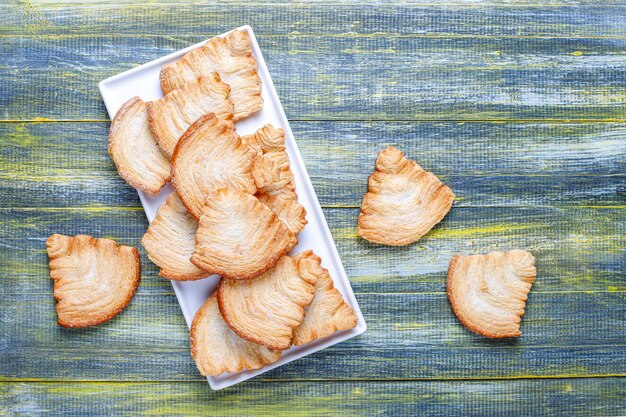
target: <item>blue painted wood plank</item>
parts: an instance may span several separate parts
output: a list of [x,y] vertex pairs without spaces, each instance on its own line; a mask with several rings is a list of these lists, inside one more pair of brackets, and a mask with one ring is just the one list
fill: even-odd
[[[396,248],[370,244],[356,236],[356,220],[358,209],[324,209],[325,215],[354,289],[359,293],[444,293],[445,277],[449,262],[455,253],[479,253],[516,248],[532,250],[538,260],[538,277],[533,292],[597,292],[626,291],[626,217],[623,209],[537,208],[453,208],[445,220],[416,244],[401,248]],[[122,243],[139,247],[143,261],[143,279],[140,290],[144,294],[173,294],[169,282],[157,276],[157,270],[148,260],[139,242],[148,225],[142,210],[106,209],[74,210],[41,209],[0,210],[1,240],[4,244],[0,249],[0,276],[3,282],[0,294],[50,295],[45,239],[53,233],[76,234],[84,233],[113,238]]]
[[[463,379],[558,377],[626,376],[626,328],[622,326],[626,308],[623,292],[601,293],[531,293],[522,325],[522,337],[517,340],[492,340],[471,333],[458,323],[444,293],[402,294],[356,294],[368,324],[368,331],[364,335],[280,367],[262,376],[264,380],[336,380]],[[118,317],[100,327],[83,330],[66,330],[57,325],[52,295],[4,295],[0,309],[4,331],[0,336],[3,360],[0,364],[0,379],[11,381],[26,378],[55,381],[92,381],[96,380],[127,381],[197,381],[202,379],[190,356],[188,331],[174,295],[152,295],[139,293]]]
[[470,417],[479,416],[549,415],[566,417],[624,415],[626,410],[623,399],[626,394],[624,380],[617,378],[596,379],[523,380],[509,381],[487,381],[393,382],[382,384],[378,382],[352,381],[338,383],[316,382],[276,382],[272,383],[252,381],[218,392],[207,392],[205,383],[201,381],[186,383],[97,383],[89,384],[67,383],[32,383],[0,384],[0,413],[29,416],[103,416],[137,414],[170,417],[196,415],[304,416],[342,416],[351,415],[394,416],[414,416],[418,415],[439,416],[461,415]]
[[[532,119],[624,120],[626,105],[625,87],[626,65],[623,53],[626,48],[626,38],[467,38],[327,36],[298,36],[259,37],[259,42],[288,117],[294,120],[491,120]],[[0,72],[0,82],[5,92],[0,99],[0,118],[7,120],[43,118],[103,120],[107,118],[97,87],[99,81],[207,38],[204,31],[194,36],[149,36],[21,37],[16,41],[10,36],[0,38],[0,54],[16,57],[4,65],[4,71]]]
[[[302,155],[322,205],[328,207],[359,207],[378,152],[386,146],[396,145],[426,169],[434,172],[452,187],[457,196],[455,207],[498,206],[626,206],[626,140],[626,123],[583,124],[578,123],[435,123],[293,122],[292,126]],[[0,123],[0,180],[0,207],[140,207],[135,191],[120,179],[107,152],[108,123]]]
[[254,26],[260,34],[339,34],[350,33],[369,34],[487,36],[560,36],[565,38],[595,36],[626,36],[623,1],[587,0],[573,2],[565,0],[545,2],[533,1],[436,1],[431,0],[398,2],[370,1],[318,2],[300,1],[296,3],[285,0],[276,2],[256,1],[220,1],[202,0],[191,3],[162,0],[141,5],[129,0],[97,1],[62,1],[32,0],[26,5],[6,5],[0,34],[119,34],[179,34],[220,33],[246,23]]

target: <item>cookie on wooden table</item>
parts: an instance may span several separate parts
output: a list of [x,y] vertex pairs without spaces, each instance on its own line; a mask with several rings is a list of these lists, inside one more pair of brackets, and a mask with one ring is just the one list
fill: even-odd
[[304,317],[304,308],[311,303],[314,293],[314,282],[308,280],[309,276],[301,276],[298,272],[295,262],[290,256],[284,256],[278,262],[275,267],[257,278],[250,280],[221,280],[217,290],[217,297],[220,310],[227,325],[241,337],[274,350],[284,350],[290,347],[294,329],[300,325]]
[[148,121],[147,104],[138,97],[133,97],[122,105],[116,114],[111,124],[108,142],[108,151],[116,166],[120,176],[133,187],[152,195],[158,194],[161,189],[170,179],[170,164],[169,159],[160,149],[153,134],[149,127]]
[[393,147],[389,147],[380,152],[376,161],[376,170],[368,179],[368,191],[364,196],[358,221],[358,235],[370,242],[398,246],[410,244],[418,240],[444,218],[451,208],[455,196],[451,189],[442,183],[433,173],[425,171],[416,163],[406,158],[401,151]]
[[358,319],[351,307],[345,302],[341,294],[334,286],[333,281],[326,269],[321,266],[321,260],[311,249],[294,256],[299,273],[303,279],[315,283],[315,295],[310,305],[306,308],[303,322],[295,330],[293,337],[293,344],[298,345],[306,344],[316,339],[329,336],[337,331],[348,330],[357,326]]
[[219,274],[228,279],[252,279],[271,269],[283,255],[287,254],[297,243],[296,238],[274,212],[252,195],[231,189],[223,189],[208,195],[202,208],[196,238],[195,249],[190,261],[198,267],[210,273]]
[[236,133],[233,125],[218,118],[215,114],[211,113],[200,118],[189,127],[177,144],[172,159],[172,184],[184,205],[195,218],[199,218],[207,194],[214,192],[221,188],[229,188],[251,194],[257,192],[252,173],[256,152],[244,143]]
[[527,297],[536,276],[535,259],[531,253],[523,250],[513,250],[509,252],[494,252],[487,254],[465,256],[455,255],[449,265],[447,283],[447,292],[453,311],[463,325],[473,332],[492,338],[502,338],[517,337],[521,335],[520,328],[521,318],[524,314]]
[[230,87],[221,81],[220,76],[214,73],[186,84],[183,88],[171,92],[161,99],[148,103],[149,125],[160,147],[171,158],[178,140],[188,127],[200,117],[209,113],[213,113],[225,122],[232,122],[233,116],[233,105],[229,98]]
[[50,274],[53,283],[54,297],[57,302],[58,323],[64,327],[78,328],[98,325],[111,319],[121,312],[130,302],[136,291],[140,278],[140,261],[137,249],[133,247],[117,245],[115,241],[108,239],[99,239],[84,235],[72,237],[55,234],[48,238],[46,243],[49,260]]
[[166,278],[174,280],[195,280],[207,277],[209,274],[189,262],[195,246],[195,236],[198,226],[197,220],[189,213],[175,192],[168,196],[166,203],[159,207],[155,218],[150,224],[142,239],[142,244],[146,250],[150,260],[160,267],[160,275]]
[[213,73],[218,73],[223,81],[231,87],[229,97],[234,106],[234,121],[240,120],[260,110],[264,104],[261,95],[261,79],[257,71],[257,63],[252,53],[252,44],[248,32],[236,30],[223,37],[216,37],[211,39],[203,46],[187,53],[178,61],[164,66],[161,71],[160,76],[161,89],[165,95],[174,90],[179,89],[203,76],[207,76]]
[[197,312],[192,323],[190,335],[191,352],[197,366],[202,375],[219,375],[226,372],[239,372],[245,370],[259,369],[265,365],[277,361],[280,357],[280,351],[273,351],[265,347],[241,338],[228,327],[222,318],[215,295],[212,295]]

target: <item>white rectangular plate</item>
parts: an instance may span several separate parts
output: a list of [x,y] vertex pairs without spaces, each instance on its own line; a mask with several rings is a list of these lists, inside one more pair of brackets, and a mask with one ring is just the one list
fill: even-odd
[[[265,104],[260,112],[237,123],[236,128],[240,135],[252,133],[265,124],[270,123],[285,130],[287,150],[295,178],[299,202],[306,208],[308,224],[298,236],[298,244],[291,253],[295,254],[310,248],[322,259],[324,267],[328,269],[336,287],[343,295],[345,300],[354,310],[359,320],[357,327],[348,331],[338,332],[326,338],[317,340],[305,346],[294,347],[284,352],[280,360],[261,369],[257,370],[226,374],[207,378],[212,389],[217,390],[236,384],[284,364],[366,332],[366,324],[353,292],[322,211],[273,83],[251,27],[243,26],[236,30],[246,30],[250,34],[254,55],[258,63],[258,71],[263,82],[262,95]],[[176,61],[189,51],[204,45],[206,40],[192,46],[104,80],[98,85],[109,115],[111,119],[124,102],[134,96],[138,96],[145,101],[154,100],[162,97],[159,80],[160,69],[163,65]],[[186,282],[171,281],[188,326],[190,326],[196,312],[216,287],[220,278],[216,275],[199,281]],[[143,206],[149,221],[153,220],[159,207],[173,190],[169,184],[155,198],[138,191]]]

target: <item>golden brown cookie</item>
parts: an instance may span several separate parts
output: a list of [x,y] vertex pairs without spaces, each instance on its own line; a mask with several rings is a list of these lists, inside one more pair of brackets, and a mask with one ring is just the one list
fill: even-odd
[[297,196],[295,190],[295,181],[294,176],[290,168],[290,164],[288,156],[285,151],[272,151],[259,156],[255,160],[253,168],[253,177],[259,193],[274,195],[287,199],[296,200]]
[[170,163],[168,157],[162,153],[148,125],[147,105],[138,97],[133,97],[122,105],[112,121],[108,141],[108,151],[116,166],[119,174],[128,184],[151,195],[157,195],[160,190],[170,179]]
[[212,113],[200,118],[189,127],[176,146],[172,159],[172,184],[182,202],[195,218],[199,218],[203,204],[207,195],[212,192],[225,187],[251,194],[257,192],[252,175],[252,169],[256,155],[250,147],[243,143],[241,139],[236,133],[232,125],[221,120]]
[[70,237],[54,233],[46,242],[49,260],[50,274],[53,284],[59,324],[64,327],[78,328],[98,325],[111,319],[121,312],[130,302],[137,288],[141,272],[139,255],[136,248],[127,246],[119,246],[111,239],[98,239],[84,235]]
[[451,208],[455,196],[451,189],[443,184],[435,175],[422,169],[418,164],[405,158],[403,153],[394,147],[389,147],[380,152],[376,161],[376,170],[369,178],[368,191],[364,196],[358,221],[358,235],[370,242],[397,246],[410,244],[418,240],[444,218]]
[[484,255],[454,256],[448,270],[447,287],[448,297],[454,312],[463,325],[472,331],[487,337],[496,338],[517,337],[521,335],[520,328],[521,318],[524,313],[527,297],[536,276],[535,259],[531,253],[523,250],[513,250],[509,252],[494,252]]
[[348,330],[357,326],[358,319],[351,307],[346,304],[341,294],[334,286],[333,281],[326,269],[321,266],[321,260],[311,249],[294,256],[299,273],[304,279],[315,283],[315,295],[310,305],[306,308],[303,322],[295,330],[293,337],[293,344],[298,345],[306,344],[316,339],[329,336],[337,331]]
[[202,375],[219,375],[226,372],[239,372],[245,370],[259,369],[265,365],[276,361],[280,358],[281,352],[272,350],[239,337],[225,324],[220,313],[215,295],[212,295],[197,312],[192,324],[190,335],[191,351],[196,364]]
[[297,243],[296,237],[271,210],[254,196],[231,189],[222,189],[207,196],[205,204],[202,209],[197,232],[195,249],[190,261],[196,266],[212,274],[219,274],[228,279],[252,279],[271,269],[283,255],[287,254]]
[[270,124],[266,124],[255,132],[254,134],[248,135],[244,135],[242,138],[244,142],[254,149],[260,155],[270,152],[284,151],[286,148],[285,143],[286,139],[284,130],[281,128],[276,128]]
[[252,53],[252,45],[247,31],[234,31],[223,37],[216,37],[211,39],[203,46],[186,53],[179,61],[166,65],[162,68],[160,76],[161,88],[165,95],[203,76],[207,76],[214,72],[219,74],[222,80],[231,87],[229,97],[234,105],[234,120],[236,121],[246,117],[262,109],[263,101],[261,94],[261,80],[257,70],[257,63]]
[[310,304],[314,294],[314,283],[306,280],[299,275],[295,262],[290,256],[284,256],[278,262],[275,267],[257,278],[250,280],[221,280],[217,292],[217,296],[219,307],[225,322],[234,332],[245,339],[262,345],[274,350],[284,350],[290,347],[294,329],[300,325],[304,316],[304,307]]
[[272,210],[287,227],[290,231],[296,235],[304,228],[307,223],[306,216],[306,209],[295,200],[287,199],[269,194],[261,193],[257,193],[257,198]]
[[168,196],[166,203],[159,207],[155,218],[150,224],[142,239],[142,244],[146,250],[150,260],[160,267],[160,275],[166,278],[174,280],[198,280],[210,275],[198,268],[189,261],[194,250],[195,244],[195,236],[198,226],[197,220],[191,216],[178,197],[175,192]]
[[213,113],[225,122],[232,123],[233,115],[233,105],[229,98],[230,87],[221,81],[219,75],[212,73],[186,84],[183,88],[171,92],[161,99],[148,103],[148,118],[150,128],[157,142],[166,155],[171,157],[178,140],[188,127],[200,117],[206,114]]

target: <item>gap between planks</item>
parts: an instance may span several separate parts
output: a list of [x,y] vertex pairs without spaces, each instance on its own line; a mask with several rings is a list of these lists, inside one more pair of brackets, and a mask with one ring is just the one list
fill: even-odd
[[[364,378],[349,378],[341,379],[319,378],[305,378],[301,379],[289,378],[282,379],[278,378],[272,379],[261,378],[255,379],[255,382],[273,383],[296,382],[380,382],[384,383],[399,382],[415,382],[484,381],[533,380],[542,379],[549,380],[572,379],[613,378],[626,378],[626,374],[590,374],[586,375],[572,374],[542,376],[536,375],[524,375],[503,377],[493,376],[495,377],[455,378],[374,378],[370,379]],[[0,377],[0,384],[5,383],[74,383],[97,384],[152,384],[175,383],[185,383],[189,384],[203,382],[204,380],[155,380],[139,381],[117,380],[95,380],[61,379],[21,378],[4,378]]]
[[[512,349],[520,350],[537,349],[562,349],[599,348],[618,348],[626,347],[626,345],[606,345],[590,344],[588,345],[525,345],[521,347],[519,346],[498,345],[478,346],[455,346],[454,349],[461,350],[474,350],[487,349],[491,350]],[[162,349],[154,349],[147,348],[143,352],[147,353],[176,352],[174,353],[189,352],[189,348],[170,348],[166,350]],[[62,352],[79,352],[84,353],[86,348],[82,347],[72,348],[66,347]],[[100,353],[104,351],[96,349],[90,349],[89,351],[93,353]],[[405,347],[400,347],[398,348],[385,348],[385,350],[401,350]],[[511,376],[509,377],[502,377],[505,378],[512,378],[516,376]],[[2,376],[0,376],[0,384],[2,381]]]
[[[472,10],[489,8],[502,9],[533,8],[542,9],[572,7],[572,1],[532,2],[526,2],[522,0],[511,0],[504,2],[491,0],[475,2],[469,2],[465,0],[446,0],[438,2],[432,2],[409,0],[400,5],[405,6],[419,8],[433,7],[446,8],[452,7]],[[221,0],[227,6],[266,7],[282,8],[296,6],[311,9],[319,5],[335,5],[336,1],[330,0],[297,1],[280,0],[275,2],[259,1]],[[91,0],[81,2],[69,0],[51,1],[34,1],[37,7],[43,11],[58,8],[66,8],[71,7],[79,9],[103,9],[102,4]],[[591,1],[578,1],[579,5],[588,8],[604,8],[608,6],[617,7],[625,5],[622,1],[609,0]],[[131,1],[123,1],[117,0],[109,2],[112,6],[123,6],[128,9],[146,9],[145,5],[136,4]],[[344,2],[349,6],[372,6],[372,1],[356,0]],[[151,3],[161,6],[179,6],[180,2],[164,0],[158,0]],[[398,5],[375,2],[375,7],[392,9]],[[210,5],[205,1],[196,1],[197,5],[203,6]],[[111,7],[107,4],[104,8]]]
[[[584,40],[588,39],[593,40],[625,40],[626,36],[622,35],[558,36],[550,35],[501,35],[467,34],[427,33],[404,34],[384,33],[380,32],[368,33],[349,32],[339,33],[310,33],[292,32],[283,34],[271,34],[255,33],[260,39],[270,38],[274,39],[285,38],[317,38],[321,37],[330,38],[382,38],[393,39],[406,38],[449,39],[527,39]],[[0,39],[4,38],[11,39],[19,38],[24,39],[49,39],[47,40],[102,38],[123,39],[130,38],[134,39],[139,38],[178,38],[166,33],[118,34],[100,33],[74,34],[70,33],[66,34],[58,33],[60,34],[0,34]],[[209,32],[205,35],[181,34],[178,39],[183,38],[193,38],[205,36],[210,36]]]

